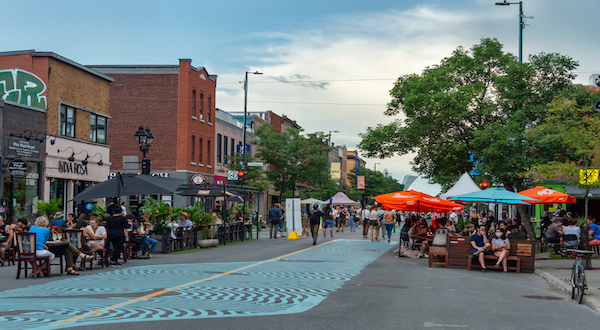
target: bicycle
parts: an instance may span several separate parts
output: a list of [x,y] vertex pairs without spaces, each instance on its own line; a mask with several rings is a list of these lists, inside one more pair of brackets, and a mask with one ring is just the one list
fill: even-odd
[[562,255],[566,257],[569,251],[575,259],[572,272],[570,281],[572,286],[572,292],[571,299],[577,300],[580,305],[583,301],[583,297],[585,294],[585,290],[588,289],[587,284],[585,273],[585,269],[583,264],[582,257],[586,255],[592,255],[595,253],[592,251],[572,249],[566,249],[564,248],[560,250]]

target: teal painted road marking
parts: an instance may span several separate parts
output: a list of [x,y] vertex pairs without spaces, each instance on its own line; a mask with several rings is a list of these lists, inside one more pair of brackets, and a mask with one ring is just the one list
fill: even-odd
[[[393,243],[374,243],[356,240],[335,240],[308,250],[269,261],[241,263],[206,263],[171,265],[159,265],[135,267],[75,278],[71,278],[0,293],[0,323],[3,329],[41,328],[54,329],[76,326],[126,322],[242,316],[277,315],[303,312],[317,305],[360,272],[369,264],[392,247]],[[118,306],[93,315],[88,314],[114,305]],[[142,300],[135,300],[144,296],[150,297]],[[184,287],[182,283],[193,283]],[[65,324],[55,324],[68,320]]]

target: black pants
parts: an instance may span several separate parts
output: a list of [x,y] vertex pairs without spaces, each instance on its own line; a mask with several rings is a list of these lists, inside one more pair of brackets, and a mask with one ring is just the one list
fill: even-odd
[[119,258],[123,248],[123,245],[125,241],[125,239],[123,235],[116,235],[114,236],[107,236],[108,240],[112,243],[114,251],[113,252],[111,260],[114,262],[117,262]]

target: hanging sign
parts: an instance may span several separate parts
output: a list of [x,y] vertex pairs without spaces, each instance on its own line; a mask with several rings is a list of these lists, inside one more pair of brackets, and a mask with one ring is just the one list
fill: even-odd
[[8,163],[7,168],[11,176],[16,177],[24,177],[28,174],[29,170],[29,166],[27,162],[21,159],[13,159]]

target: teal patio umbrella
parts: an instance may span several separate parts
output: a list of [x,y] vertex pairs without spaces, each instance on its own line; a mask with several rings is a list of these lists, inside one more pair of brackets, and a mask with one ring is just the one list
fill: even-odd
[[448,200],[470,202],[493,203],[516,204],[520,204],[529,205],[528,201],[532,201],[539,202],[539,200],[516,193],[507,190],[503,188],[490,188],[483,190],[455,196],[448,198]]

